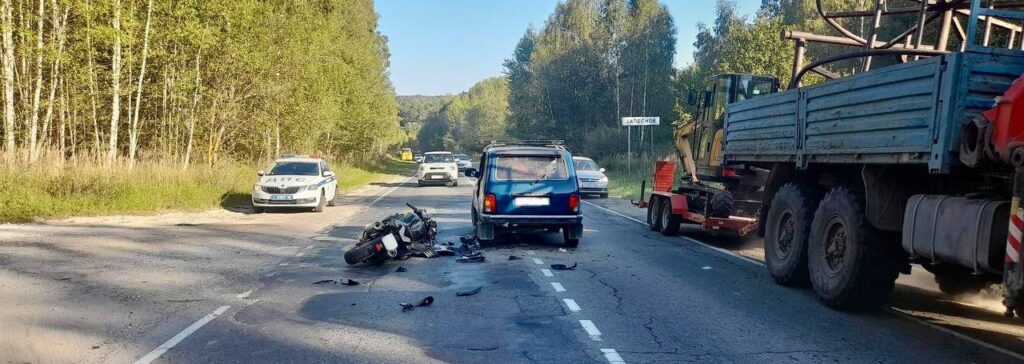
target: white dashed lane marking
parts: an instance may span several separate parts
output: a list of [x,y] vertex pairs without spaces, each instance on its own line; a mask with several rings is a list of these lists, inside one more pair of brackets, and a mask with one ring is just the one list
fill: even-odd
[[565,298],[567,299],[563,299],[563,301],[569,310],[573,312],[577,312],[581,311],[581,308],[573,299],[569,298]]
[[533,262],[538,265],[543,265],[543,261],[538,258],[532,258]]
[[239,294],[236,297],[240,299],[247,299],[251,294],[255,292],[256,289],[255,288]]
[[557,282],[551,282],[551,286],[553,287],[556,292],[565,292],[566,290],[562,285],[561,283]]
[[147,364],[158,358],[164,353],[172,348],[199,329],[228,310],[231,306],[221,306],[212,313],[202,318],[159,346],[145,356],[136,361],[135,364]]
[[541,269],[542,274],[546,277],[553,277],[553,274],[551,270],[547,269]]
[[590,337],[594,341],[601,341],[601,333],[591,320],[579,320],[580,324]]
[[605,357],[608,362],[612,364],[625,364],[625,362],[615,349],[611,349],[605,348],[607,349],[601,349],[601,351]]

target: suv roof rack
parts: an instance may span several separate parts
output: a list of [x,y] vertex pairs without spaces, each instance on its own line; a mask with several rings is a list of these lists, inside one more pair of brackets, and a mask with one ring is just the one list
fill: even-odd
[[485,147],[486,149],[503,146],[524,146],[547,147],[559,148],[560,149],[569,150],[565,145],[563,140],[492,140],[490,144]]

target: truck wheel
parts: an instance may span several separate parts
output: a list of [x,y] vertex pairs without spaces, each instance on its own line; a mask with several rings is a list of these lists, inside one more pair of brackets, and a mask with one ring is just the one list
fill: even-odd
[[806,286],[808,282],[807,259],[808,240],[815,211],[818,201],[808,186],[792,183],[787,183],[780,188],[773,199],[765,220],[765,256],[766,266],[772,278],[779,284],[786,286]]
[[676,236],[679,232],[682,219],[680,215],[676,215],[672,213],[672,208],[671,199],[665,198],[660,205],[661,205],[660,211],[661,229],[662,234],[666,236]]
[[812,223],[808,256],[809,275],[815,291],[821,300],[828,306],[839,309],[862,310],[875,308],[884,303],[892,290],[899,272],[897,263],[877,231],[868,224],[865,215],[863,195],[845,187],[836,187],[827,193],[817,209]]
[[735,213],[734,199],[731,193],[728,191],[723,190],[715,193],[712,197],[710,202],[709,213],[710,217],[727,218]]
[[661,198],[652,196],[649,203],[648,207],[647,220],[649,227],[651,231],[660,231],[661,229],[660,209],[661,205]]
[[326,198],[325,193],[321,190],[321,195],[319,199],[318,204],[316,207],[314,207],[313,211],[318,213],[323,212],[327,203],[326,202]]

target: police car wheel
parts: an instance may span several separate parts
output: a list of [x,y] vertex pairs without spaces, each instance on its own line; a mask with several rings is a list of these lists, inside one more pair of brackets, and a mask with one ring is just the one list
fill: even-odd
[[327,206],[332,206],[330,207],[336,206],[337,192],[336,190],[335,193],[327,202]]
[[319,199],[318,204],[313,210],[313,211],[318,213],[323,212],[326,205],[326,198],[323,191],[321,191],[321,195]]

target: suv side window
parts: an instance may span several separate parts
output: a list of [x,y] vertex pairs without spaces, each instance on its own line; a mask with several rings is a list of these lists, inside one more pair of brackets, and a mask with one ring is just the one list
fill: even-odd
[[331,171],[330,167],[329,166],[326,162],[327,161],[322,161],[320,162],[321,168],[321,174],[327,172]]

